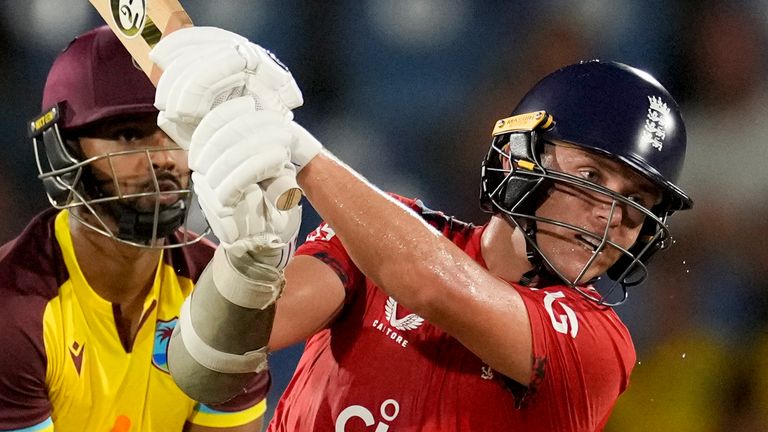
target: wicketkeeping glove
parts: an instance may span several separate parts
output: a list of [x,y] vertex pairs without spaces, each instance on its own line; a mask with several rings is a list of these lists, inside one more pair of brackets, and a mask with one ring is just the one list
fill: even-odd
[[303,104],[302,94],[289,70],[270,52],[239,35],[222,29],[211,27],[191,27],[178,30],[163,38],[150,53],[150,59],[164,71],[159,81],[156,94],[155,105],[160,111],[157,124],[183,148],[188,148],[192,133],[202,117],[219,104],[230,99],[247,95],[255,100],[255,109],[275,111],[290,119],[294,118],[291,110]]

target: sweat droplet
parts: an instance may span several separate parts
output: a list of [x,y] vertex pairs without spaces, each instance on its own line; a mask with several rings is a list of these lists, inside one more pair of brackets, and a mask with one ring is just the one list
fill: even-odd
[[685,359],[686,357],[686,353],[682,353],[682,358]]

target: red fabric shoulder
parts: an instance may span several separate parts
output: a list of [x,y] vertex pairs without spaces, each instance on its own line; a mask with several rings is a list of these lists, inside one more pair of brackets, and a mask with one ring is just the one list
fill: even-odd
[[[534,289],[516,286],[524,301],[530,318],[533,342],[533,368],[530,386],[523,402],[529,404],[536,398],[558,401],[568,405],[571,411],[576,410],[586,414],[591,424],[599,424],[611,411],[619,395],[626,390],[636,358],[634,347],[628,330],[613,309],[595,304],[570,287],[556,286]],[[564,406],[562,412],[569,412]]]
[[[364,282],[365,277],[352,261],[342,243],[336,235],[332,227],[323,221],[319,226],[306,237],[305,243],[298,248],[296,255],[309,255],[321,260],[332,268],[340,279],[347,293],[345,303],[349,303],[351,296],[359,285]],[[471,239],[476,227],[471,224],[459,221],[441,212],[430,210],[420,200],[404,197],[394,194],[388,194],[393,198],[407,207],[452,241],[459,247],[464,248],[467,242]]]

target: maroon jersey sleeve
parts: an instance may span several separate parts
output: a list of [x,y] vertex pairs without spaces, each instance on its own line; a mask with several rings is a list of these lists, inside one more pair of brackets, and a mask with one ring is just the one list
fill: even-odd
[[49,418],[51,407],[48,398],[45,380],[47,360],[43,338],[43,315],[48,301],[57,294],[59,285],[68,278],[53,232],[53,221],[56,211],[46,211],[31,222],[21,235],[0,248],[0,430],[24,428],[39,424]]
[[220,404],[210,405],[213,409],[224,412],[235,412],[244,410],[252,407],[266,398],[271,385],[271,374],[268,369],[254,376],[254,377],[244,390],[244,391],[230,400]]
[[[216,246],[215,244],[206,238],[202,238],[195,243],[179,248],[169,248],[163,257],[165,262],[173,267],[178,275],[190,279],[194,282],[196,282],[204,269],[212,259]],[[172,235],[171,240],[175,243],[181,243],[184,237],[182,231],[178,230]],[[198,234],[188,231],[186,235],[193,238],[199,238]]]
[[38,297],[26,298],[18,296],[0,299],[0,379],[0,429],[4,430],[28,427],[43,422],[50,414],[50,405],[47,394],[45,381],[46,367],[46,356],[43,344],[42,313],[46,302]]

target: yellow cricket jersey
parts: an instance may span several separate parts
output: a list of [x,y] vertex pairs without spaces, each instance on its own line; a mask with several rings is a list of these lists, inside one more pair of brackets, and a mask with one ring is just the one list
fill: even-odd
[[[164,251],[158,264],[151,292],[146,297],[140,325],[134,340],[129,340],[118,331],[115,322],[120,309],[96,294],[83,276],[74,253],[67,211],[57,213],[48,211],[36,218],[19,238],[0,249],[0,289],[11,294],[0,297],[0,314],[10,316],[0,319],[1,328],[0,345],[16,349],[11,355],[0,354],[0,430],[45,431],[93,431],[116,432],[141,431],[153,432],[181,431],[185,422],[214,427],[238,426],[262,416],[266,407],[265,398],[270,377],[266,373],[250,389],[248,398],[240,398],[235,406],[218,406],[214,409],[191,400],[174,383],[167,369],[167,347],[183,301],[191,293],[196,279],[212,256],[214,246],[207,242]],[[42,252],[33,259],[35,250]]]

